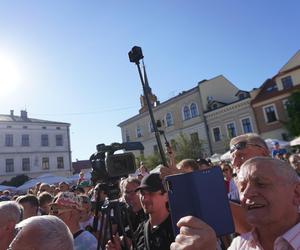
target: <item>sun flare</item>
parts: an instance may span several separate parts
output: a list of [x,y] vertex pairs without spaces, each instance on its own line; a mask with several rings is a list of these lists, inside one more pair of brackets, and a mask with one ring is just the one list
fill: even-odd
[[17,65],[16,64],[14,60],[10,57],[6,55],[0,53],[0,96],[5,96],[15,91],[20,81],[20,76]]

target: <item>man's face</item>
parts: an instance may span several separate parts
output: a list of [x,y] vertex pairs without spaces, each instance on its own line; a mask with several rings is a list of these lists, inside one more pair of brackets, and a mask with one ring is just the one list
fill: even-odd
[[72,213],[75,209],[62,206],[56,204],[52,204],[50,207],[49,214],[50,215],[56,216],[62,220],[66,225],[69,225],[72,217]]
[[[242,164],[247,160],[256,156],[268,156],[268,154],[266,151],[266,149],[261,146],[255,144],[251,144],[249,143],[239,149],[238,148],[232,151],[231,156],[231,162],[234,169],[238,172]],[[234,144],[237,145],[238,143]]]
[[264,162],[257,162],[242,168],[238,175],[239,179],[238,184],[241,202],[246,211],[246,219],[248,223],[254,226],[271,226],[273,225],[277,227],[285,223],[284,218],[289,218],[290,215],[297,213],[298,209],[298,200],[296,189],[296,184],[287,184],[282,177],[277,176],[273,168]]
[[166,209],[167,195],[165,192],[163,195],[161,191],[154,192],[150,192],[146,190],[141,190],[137,193],[139,193],[139,196],[144,212],[147,214],[157,213]]
[[142,207],[141,208],[141,203],[138,195],[135,191],[135,190],[138,186],[138,184],[134,183],[127,183],[124,187],[124,198],[127,204],[129,204],[132,208],[133,212],[138,212]]
[[65,183],[61,183],[59,186],[59,188],[61,192],[65,192],[69,191],[69,185]]

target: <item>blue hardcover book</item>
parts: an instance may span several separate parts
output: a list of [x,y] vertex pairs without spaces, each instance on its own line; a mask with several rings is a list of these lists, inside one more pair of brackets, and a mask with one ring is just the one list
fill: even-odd
[[170,176],[165,177],[168,191],[170,212],[172,220],[175,235],[179,234],[179,229],[176,225],[180,218],[189,215],[191,215],[199,218],[211,226],[215,231],[217,236],[227,235],[234,232],[234,226],[231,212],[226,190],[222,170],[218,167],[214,167],[206,170],[201,170],[189,173]]

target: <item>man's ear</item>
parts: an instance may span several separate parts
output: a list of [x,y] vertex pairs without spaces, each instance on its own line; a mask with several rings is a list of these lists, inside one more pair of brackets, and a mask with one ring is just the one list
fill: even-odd
[[299,183],[295,185],[294,192],[294,197],[293,201],[295,205],[299,207],[300,205],[300,183]]

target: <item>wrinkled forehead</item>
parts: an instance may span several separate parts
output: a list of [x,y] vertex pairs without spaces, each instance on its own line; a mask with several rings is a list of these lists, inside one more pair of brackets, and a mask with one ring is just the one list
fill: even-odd
[[259,162],[259,161],[251,163],[245,164],[244,163],[241,167],[238,174],[238,181],[241,182],[247,181],[256,178],[262,178],[273,179],[277,178],[277,176],[272,166],[270,166],[267,162],[263,161]]

